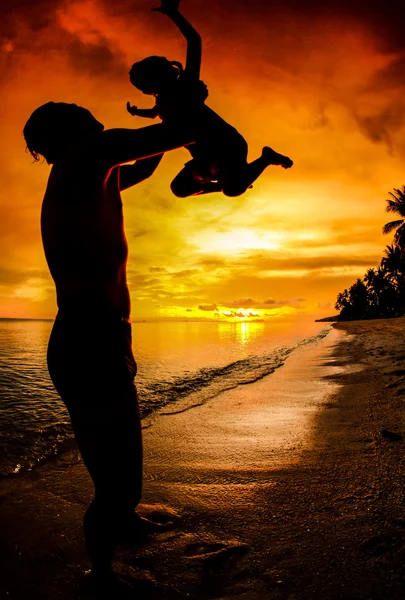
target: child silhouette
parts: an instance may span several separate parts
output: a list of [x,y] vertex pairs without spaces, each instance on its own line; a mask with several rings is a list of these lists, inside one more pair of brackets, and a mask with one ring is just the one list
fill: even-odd
[[263,147],[261,156],[251,163],[247,162],[248,145],[241,134],[204,103],[208,95],[207,87],[200,80],[200,73],[202,49],[201,37],[183,15],[178,11],[179,0],[161,0],[161,6],[152,10],[165,14],[173,21],[187,41],[186,65],[184,69],[181,63],[157,56],[152,56],[134,64],[129,72],[131,83],[144,94],[153,95],[156,99],[154,107],[147,109],[140,109],[127,102],[127,110],[132,115],[149,118],[160,117],[163,122],[175,124],[177,118],[188,113],[198,120],[200,132],[195,143],[186,146],[193,158],[189,161],[171,183],[171,189],[176,196],[184,197],[218,191],[222,191],[226,196],[238,196],[244,193],[269,165],[278,165],[287,169],[293,165],[291,159],[276,152],[268,146]]

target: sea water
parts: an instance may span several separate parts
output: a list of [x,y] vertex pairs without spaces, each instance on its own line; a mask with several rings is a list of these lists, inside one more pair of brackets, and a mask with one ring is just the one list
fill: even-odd
[[[133,322],[133,348],[138,367],[136,380],[144,422],[157,411],[183,410],[217,397],[221,392],[268,376],[284,363],[289,355],[304,345],[315,343],[329,333],[330,325],[316,322],[311,319],[298,318],[287,320],[276,319],[264,322]],[[67,410],[54,388],[49,376],[46,363],[47,346],[53,321],[0,320],[0,475],[7,476],[31,469],[47,460],[72,448],[74,441]]]

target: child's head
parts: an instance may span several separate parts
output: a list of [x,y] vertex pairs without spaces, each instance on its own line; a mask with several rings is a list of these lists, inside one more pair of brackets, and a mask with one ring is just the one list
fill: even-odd
[[131,82],[134,86],[145,94],[154,95],[158,94],[168,85],[174,82],[178,77],[182,70],[181,64],[175,61],[170,62],[167,58],[156,56],[150,56],[138,62],[134,63],[129,73]]

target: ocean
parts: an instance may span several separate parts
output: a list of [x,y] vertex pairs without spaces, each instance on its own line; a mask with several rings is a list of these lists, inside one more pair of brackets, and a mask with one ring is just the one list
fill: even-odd
[[[250,383],[269,375],[282,365],[290,354],[304,345],[315,343],[329,333],[330,325],[303,318],[262,322],[133,322],[133,350],[138,365],[137,384],[144,427],[150,426],[150,419],[157,411],[178,412],[206,402],[225,390]],[[67,410],[55,390],[48,374],[46,362],[47,345],[53,321],[0,320],[0,475],[8,477],[32,469],[55,456],[73,450],[74,441]]]

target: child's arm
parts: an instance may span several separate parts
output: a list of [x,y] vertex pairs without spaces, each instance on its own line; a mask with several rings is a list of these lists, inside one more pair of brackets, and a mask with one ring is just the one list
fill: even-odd
[[200,79],[200,73],[202,53],[202,48],[201,37],[185,17],[178,11],[179,0],[161,0],[161,7],[152,10],[165,14],[173,21],[187,41],[187,45],[186,66],[185,71],[190,75],[194,77],[198,80]]
[[158,112],[156,106],[152,108],[148,109],[140,109],[135,106],[131,106],[130,102],[128,100],[127,105],[127,111],[133,116],[137,116],[146,118],[150,118],[154,119],[158,116]]

